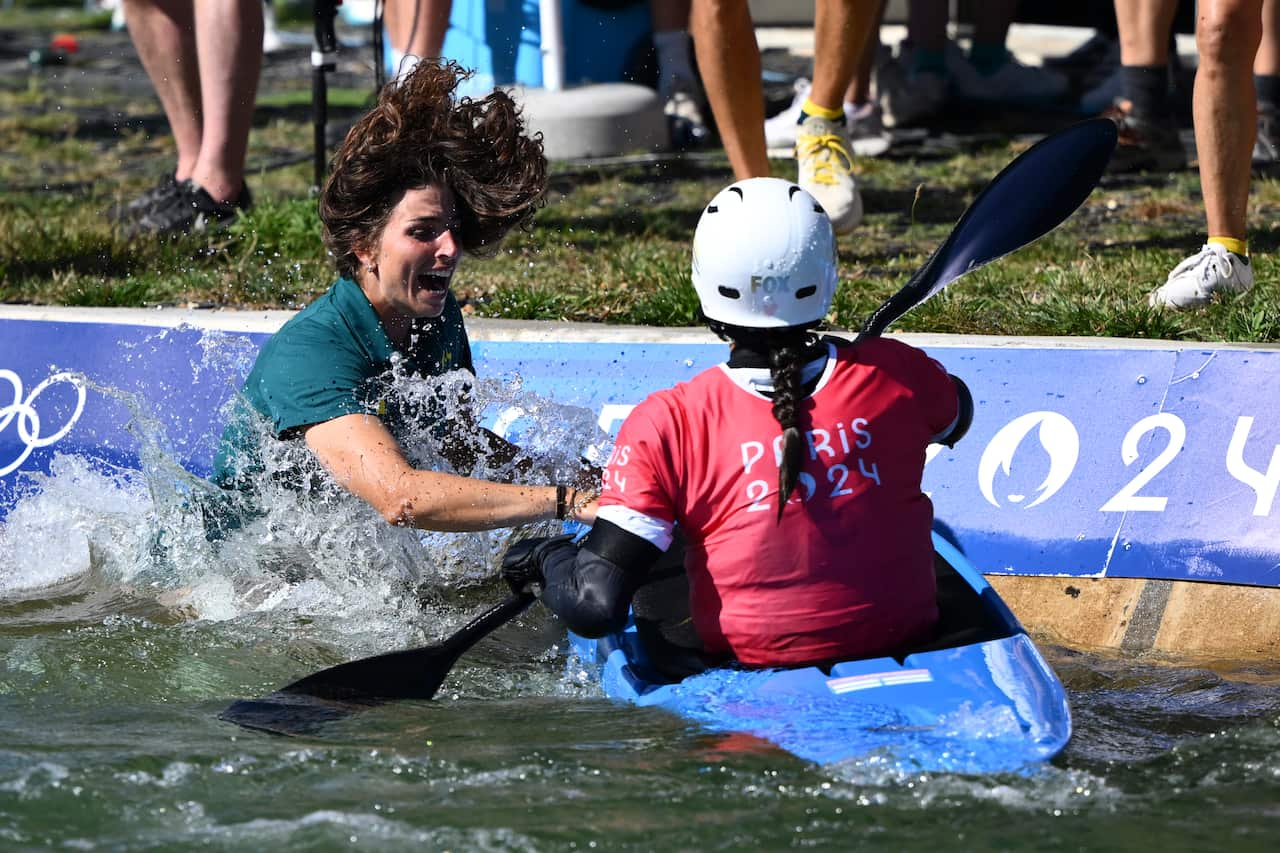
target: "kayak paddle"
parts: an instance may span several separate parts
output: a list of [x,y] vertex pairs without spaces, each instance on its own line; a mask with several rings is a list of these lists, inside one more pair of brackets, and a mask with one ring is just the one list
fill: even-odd
[[[1102,175],[1117,142],[1117,127],[1110,119],[1094,119],[1073,125],[1042,139],[1005,167],[974,200],[947,238],[908,282],[869,316],[858,337],[880,336],[891,323],[965,274],[1041,238],[1072,214],[1086,199]],[[483,638],[528,608],[535,596],[520,592],[478,616],[451,637],[436,645],[392,652],[340,664],[294,682],[261,699],[236,701],[218,716],[247,728],[287,735],[313,733],[325,723],[389,701],[432,698],[460,656]]]
[[389,701],[432,698],[460,656],[486,636],[528,608],[535,598],[530,592],[514,594],[470,621],[461,629],[439,644],[381,654],[333,666],[296,681],[262,698],[236,701],[220,714],[218,718],[249,728],[277,734],[294,735],[312,733],[325,723]]
[[1084,202],[1103,174],[1118,140],[1117,124],[1105,117],[1083,121],[1047,136],[1009,163],[984,189],[962,215],[946,240],[900,290],[879,306],[864,323],[858,338],[879,336],[897,319],[965,274],[1038,240],[1064,221]]

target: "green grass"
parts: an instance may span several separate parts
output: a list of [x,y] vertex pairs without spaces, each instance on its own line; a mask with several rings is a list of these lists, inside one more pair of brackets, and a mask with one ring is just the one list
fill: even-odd
[[[60,85],[35,70],[0,81],[0,301],[66,305],[298,307],[325,289],[334,277],[320,239],[311,181],[311,129],[305,67],[287,87],[264,87],[250,144],[250,181],[257,203],[250,214],[214,238],[190,238],[167,244],[122,240],[104,213],[151,184],[171,165],[173,150],[157,103],[147,89]],[[1206,341],[1280,342],[1280,296],[1273,257],[1280,240],[1280,187],[1273,176],[1255,177],[1249,202],[1257,285],[1251,292],[1192,311],[1170,312],[1148,309],[1145,298],[1179,260],[1197,249],[1205,236],[1198,179],[1194,170],[1136,180],[1106,181],[1068,222],[1042,241],[966,276],[898,322],[900,331],[988,334],[1101,336]],[[671,163],[621,168],[553,167],[552,190],[530,229],[511,234],[497,258],[467,261],[454,282],[468,312],[476,316],[695,326],[697,304],[688,280],[690,238],[703,204],[732,178],[724,157],[706,155]],[[988,180],[1025,147],[1026,141],[998,140],[955,156],[893,156],[859,164],[867,211],[865,224],[840,240],[841,286],[830,316],[835,327],[854,327],[921,265]],[[330,103],[352,115],[369,102],[367,89],[332,85]],[[101,120],[104,106],[139,123],[133,130],[120,131]],[[774,173],[790,176],[794,163],[778,160]],[[1,13],[0,29],[16,27],[13,13]]]

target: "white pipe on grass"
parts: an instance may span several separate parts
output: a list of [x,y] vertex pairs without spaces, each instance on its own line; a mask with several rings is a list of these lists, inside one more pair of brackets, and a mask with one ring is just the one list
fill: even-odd
[[560,0],[539,0],[540,50],[542,61],[543,88],[552,91],[558,91],[564,89],[564,57],[563,30]]

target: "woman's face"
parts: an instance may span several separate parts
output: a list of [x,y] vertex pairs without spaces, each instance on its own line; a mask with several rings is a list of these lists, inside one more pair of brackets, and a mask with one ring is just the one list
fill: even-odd
[[370,250],[357,250],[356,254],[362,264],[359,283],[385,325],[397,327],[412,319],[437,317],[442,313],[451,278],[461,257],[461,246],[457,238],[458,220],[455,199],[448,186],[429,185],[407,191],[392,211],[379,243]]

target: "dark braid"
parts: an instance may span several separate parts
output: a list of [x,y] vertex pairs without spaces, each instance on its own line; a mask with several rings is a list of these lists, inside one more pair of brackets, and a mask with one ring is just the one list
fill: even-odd
[[779,468],[779,521],[801,473],[805,444],[800,422],[801,409],[805,395],[801,369],[805,362],[815,357],[819,339],[811,332],[819,323],[773,329],[762,329],[736,326],[708,319],[708,327],[722,339],[731,341],[746,361],[767,360],[773,385],[773,415],[783,431],[783,446]]
[[770,373],[774,389],[772,414],[783,430],[783,445],[779,470],[779,497],[778,520],[780,521],[787,502],[796,485],[804,460],[805,441],[799,423],[801,403],[803,399],[801,372],[810,339],[806,332],[788,329],[786,333],[766,336]]

